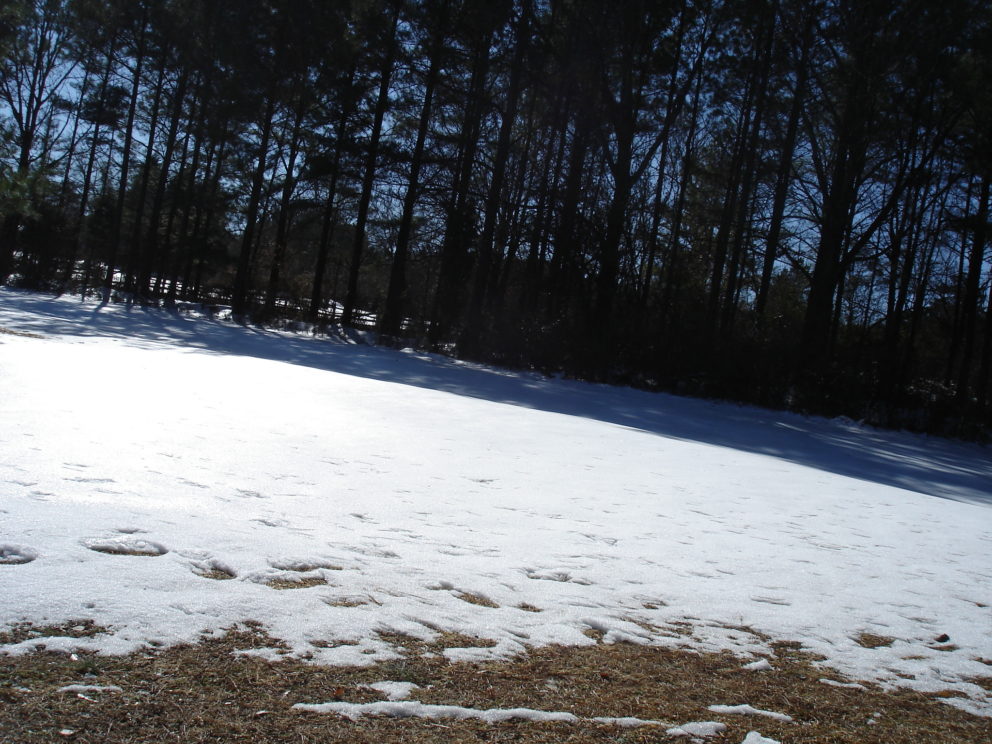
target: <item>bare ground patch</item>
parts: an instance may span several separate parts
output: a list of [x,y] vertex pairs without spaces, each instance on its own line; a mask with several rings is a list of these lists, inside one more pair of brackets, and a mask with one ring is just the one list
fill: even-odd
[[[368,717],[354,723],[334,715],[292,710],[293,703],[372,702],[383,696],[363,685],[386,680],[414,682],[421,687],[413,696],[423,703],[458,705],[482,709],[524,707],[570,712],[584,718],[634,716],[674,725],[697,720],[721,720],[729,728],[708,742],[741,742],[750,729],[789,744],[913,744],[920,742],[986,743],[992,739],[992,719],[972,716],[939,702],[935,697],[911,692],[886,693],[867,683],[862,690],[820,684],[825,671],[792,646],[782,644],[770,660],[774,668],[760,673],[741,670],[746,661],[729,654],[704,654],[623,644],[574,648],[552,647],[535,649],[517,660],[486,664],[451,663],[436,651],[455,643],[463,645],[470,639],[444,634],[431,643],[400,637],[404,658],[364,668],[318,667],[295,660],[274,662],[233,652],[281,646],[256,626],[233,629],[225,636],[196,644],[115,657],[42,653],[0,659],[0,740],[30,744],[57,741],[116,743],[140,741],[231,742],[457,742],[638,743],[673,741],[658,727],[630,729],[595,722],[557,723],[402,720]],[[707,706],[745,704],[791,716],[795,722],[712,713]],[[59,692],[59,688],[74,684],[121,687],[114,695]]]

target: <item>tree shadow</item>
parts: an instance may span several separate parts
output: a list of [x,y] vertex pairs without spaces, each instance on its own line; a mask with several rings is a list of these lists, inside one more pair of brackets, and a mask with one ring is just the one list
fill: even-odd
[[981,445],[907,433],[876,430],[843,420],[832,420],[738,405],[546,377],[534,373],[509,371],[409,350],[395,350],[369,345],[359,333],[338,332],[329,336],[277,332],[213,319],[191,309],[172,311],[124,305],[100,305],[0,289],[0,325],[35,334],[124,338],[134,345],[160,348],[164,344],[182,346],[216,354],[247,356],[434,390],[490,401],[601,421],[666,437],[766,455],[824,471],[925,494],[976,504],[992,505],[992,450]]

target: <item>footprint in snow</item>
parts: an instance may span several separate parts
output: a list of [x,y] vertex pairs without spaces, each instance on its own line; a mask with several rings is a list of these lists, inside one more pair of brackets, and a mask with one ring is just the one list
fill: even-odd
[[106,554],[154,557],[168,553],[168,549],[159,543],[125,534],[119,536],[103,538],[92,538],[81,540],[81,544],[88,549]]
[[194,562],[192,565],[192,570],[197,576],[213,580],[230,580],[236,578],[237,575],[235,571],[222,562],[214,560],[200,562]]
[[38,553],[30,547],[18,544],[0,543],[0,565],[19,565],[28,563],[33,561],[38,557]]

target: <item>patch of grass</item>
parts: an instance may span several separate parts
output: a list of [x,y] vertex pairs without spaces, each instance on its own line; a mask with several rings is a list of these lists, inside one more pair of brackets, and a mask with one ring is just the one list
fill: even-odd
[[499,605],[487,597],[471,592],[460,592],[454,595],[462,601],[472,604],[489,608],[498,608]]
[[327,585],[326,579],[322,576],[302,576],[298,577],[283,576],[281,577],[269,578],[262,582],[269,587],[278,590],[288,590],[309,588],[314,586]]
[[[509,662],[453,663],[431,651],[453,641],[465,646],[466,638],[445,634],[429,643],[408,637],[392,637],[404,647],[403,658],[369,667],[321,667],[294,660],[271,661],[234,653],[252,647],[281,647],[255,623],[198,643],[118,657],[93,657],[100,662],[83,671],[68,655],[43,652],[0,659],[0,740],[28,744],[68,740],[82,744],[121,744],[138,741],[174,741],[192,744],[225,741],[378,744],[388,742],[475,744],[501,742],[556,744],[644,744],[668,741],[658,728],[626,729],[591,722],[561,723],[402,720],[370,717],[354,722],[336,716],[292,710],[292,704],[330,701],[369,702],[382,696],[362,686],[385,680],[414,682],[422,687],[413,694],[421,702],[488,708],[528,707],[571,712],[579,716],[635,716],[674,725],[694,720],[722,720],[729,729],[709,743],[738,744],[751,729],[789,744],[917,744],[921,742],[984,744],[992,740],[992,719],[972,716],[924,694],[906,691],[886,693],[874,686],[859,690],[831,687],[817,682],[826,672],[794,646],[776,655],[775,670],[751,674],[741,669],[742,660],[728,653],[710,654],[627,644],[539,648]],[[744,703],[793,716],[795,723],[711,713],[708,705]],[[121,686],[123,693],[85,698],[56,692],[60,686],[75,683]],[[74,731],[70,738],[58,735],[62,729]]]
[[891,646],[895,639],[891,637],[864,632],[854,639],[857,644],[865,648],[875,648]]
[[589,627],[582,630],[583,635],[590,638],[594,640],[598,643],[602,642],[605,636],[605,632],[598,628]]
[[198,576],[209,579],[216,580],[229,580],[235,578],[235,575],[229,571],[215,567],[208,569],[194,571]]
[[433,652],[440,652],[447,648],[494,648],[498,643],[493,639],[467,635],[459,633],[449,632],[442,632],[435,640],[425,645],[426,649]]
[[434,679],[432,665],[421,663],[415,658],[396,661],[383,662],[378,668],[382,676],[381,681],[407,682],[415,684],[423,688],[430,686]]
[[528,603],[523,603],[516,605],[517,609],[529,612],[535,613],[542,612],[542,609]]

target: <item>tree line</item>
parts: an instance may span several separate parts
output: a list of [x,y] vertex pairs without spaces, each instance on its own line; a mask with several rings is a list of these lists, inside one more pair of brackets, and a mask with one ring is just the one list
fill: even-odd
[[244,322],[303,321],[373,327],[383,343],[414,343],[459,356],[591,379],[863,419],[873,424],[979,437],[992,425],[992,264],[988,247],[992,138],[992,8],[975,0],[340,0],[5,0],[0,12],[0,283],[174,306],[180,300],[228,306]]

